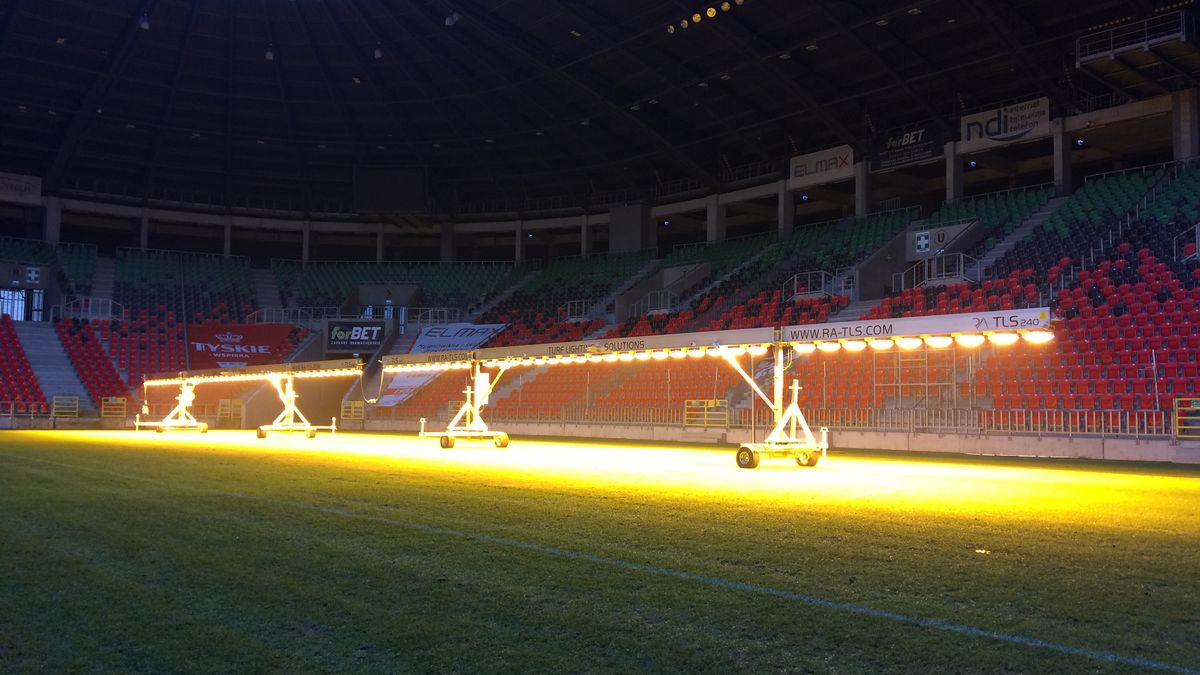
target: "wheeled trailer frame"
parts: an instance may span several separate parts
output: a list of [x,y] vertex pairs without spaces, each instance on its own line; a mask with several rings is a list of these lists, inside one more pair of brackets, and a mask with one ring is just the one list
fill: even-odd
[[170,430],[197,430],[201,433],[208,433],[209,425],[196,419],[189,410],[195,399],[194,389],[196,382],[184,381],[180,383],[181,393],[176,397],[177,405],[160,421],[142,421],[142,414],[148,414],[148,408],[143,403],[143,412],[135,416],[135,430],[140,430],[144,428],[153,428],[158,434]]
[[482,417],[482,411],[488,402],[489,397],[503,375],[507,370],[507,366],[501,366],[495,377],[491,378],[488,373],[482,371],[479,362],[473,362],[471,366],[472,376],[471,383],[463,391],[466,398],[443,432],[420,432],[421,437],[438,437],[441,448],[453,448],[457,439],[470,440],[490,440],[497,448],[506,448],[509,443],[509,437],[507,433],[490,429]]

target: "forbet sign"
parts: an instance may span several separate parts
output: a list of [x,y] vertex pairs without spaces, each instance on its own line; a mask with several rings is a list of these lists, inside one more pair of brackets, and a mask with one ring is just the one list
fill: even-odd
[[326,353],[353,353],[372,352],[382,346],[385,334],[385,320],[329,320],[326,324]]

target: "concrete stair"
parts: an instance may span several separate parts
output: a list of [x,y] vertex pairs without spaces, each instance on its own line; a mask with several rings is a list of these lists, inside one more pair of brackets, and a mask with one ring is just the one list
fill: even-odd
[[79,396],[81,409],[94,410],[95,408],[88,392],[79,378],[54,329],[53,324],[46,322],[19,321],[14,323],[15,329],[24,350],[48,402],[56,395]]
[[268,269],[254,268],[253,273],[256,303],[259,309],[283,308],[283,303],[274,273]]
[[835,317],[831,317],[830,321],[855,321],[878,305],[882,302],[882,298],[878,298],[871,300],[861,300],[850,303],[847,307],[843,308]]
[[988,273],[993,265],[1021,241],[1049,218],[1057,208],[1071,198],[1065,196],[1053,198],[1037,210],[992,249],[979,259],[976,265],[968,270],[968,277],[982,280],[984,274]]
[[516,282],[494,297],[485,302],[472,312],[470,318],[472,322],[477,322],[485,314],[509,299],[519,290],[528,284],[536,277],[541,274],[541,270],[533,270],[520,279]]
[[93,297],[112,300],[115,283],[115,259],[102,257],[97,257],[93,275],[91,295]]
[[614,304],[619,297],[660,269],[662,261],[661,259],[654,259],[649,261],[641,268],[603,298],[597,301],[588,315],[592,318],[600,318],[610,322],[615,320],[608,308]]

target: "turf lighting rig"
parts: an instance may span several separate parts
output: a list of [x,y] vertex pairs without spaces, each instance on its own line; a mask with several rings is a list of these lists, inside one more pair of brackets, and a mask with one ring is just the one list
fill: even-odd
[[[798,405],[799,384],[794,383],[789,396],[784,387],[787,351],[803,356],[817,351],[830,352],[890,348],[948,348],[954,345],[977,346],[988,340],[997,345],[1009,343],[1009,338],[1039,344],[1052,339],[1048,308],[998,312],[849,322],[785,327],[778,329],[773,327],[489,348],[468,351],[397,355],[383,358],[383,373],[444,371],[456,369],[471,370],[471,382],[463,391],[466,398],[443,432],[421,430],[421,436],[438,436],[443,449],[453,447],[457,439],[491,440],[498,448],[508,446],[508,434],[489,428],[482,416],[490,395],[503,375],[511,368],[587,363],[652,363],[675,359],[715,357],[724,359],[773,412],[774,426],[763,442],[743,443],[736,456],[738,467],[755,469],[761,457],[788,457],[803,466],[816,466],[828,451],[828,429],[821,427],[817,438]],[[741,363],[742,356],[764,356],[773,349],[772,396],[768,396]],[[493,377],[484,369],[499,369]]]
[[510,437],[504,432],[491,430],[483,418],[482,412],[495,388],[507,369],[517,364],[507,361],[500,363],[487,363],[487,367],[499,367],[499,372],[493,377],[482,369],[484,365],[481,359],[475,358],[474,352],[434,352],[430,353],[387,356],[382,360],[384,373],[439,371],[466,369],[471,370],[471,382],[463,391],[465,396],[464,401],[443,432],[424,431],[418,432],[421,437],[438,436],[442,448],[453,448],[457,439],[474,440],[489,440],[498,448],[508,447]]
[[303,432],[310,438],[314,438],[318,430],[336,431],[336,418],[332,419],[330,425],[319,426],[311,424],[296,405],[297,395],[295,389],[295,380],[336,377],[361,377],[362,361],[354,359],[324,361],[250,366],[234,370],[200,370],[153,376],[145,380],[144,387],[179,386],[181,393],[177,398],[178,404],[161,422],[143,422],[139,414],[135,419],[135,428],[154,428],[159,432],[170,430],[199,429],[202,433],[208,430],[207,424],[197,421],[189,409],[195,399],[194,388],[205,383],[268,382],[275,388],[283,405],[283,410],[272,423],[258,427],[257,436],[264,439],[270,431]]
[[[195,398],[194,390],[196,383],[189,380],[180,382],[180,394],[176,397],[177,405],[159,422],[141,421],[141,413],[135,416],[135,429],[154,428],[157,433],[162,433],[168,430],[198,430],[202,433],[207,433],[209,428],[207,423],[199,422],[191,413],[189,409]],[[148,414],[148,408],[143,403],[143,413]],[[150,381],[146,381],[143,386],[151,386]]]

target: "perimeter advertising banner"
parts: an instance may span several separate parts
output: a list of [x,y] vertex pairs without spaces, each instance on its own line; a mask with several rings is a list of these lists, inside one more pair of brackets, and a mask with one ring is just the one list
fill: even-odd
[[925,162],[943,157],[945,139],[940,129],[931,125],[925,126],[905,129],[876,138],[874,144],[875,155],[872,161],[872,170],[882,171]]
[[386,327],[386,319],[363,319],[343,320],[327,319],[325,327],[325,353],[361,353],[369,355],[379,349],[382,345],[385,337]]
[[[410,350],[410,354],[445,354],[453,360],[457,360],[476,348],[507,327],[507,324],[483,324],[453,323],[427,326],[422,328]],[[385,392],[380,397],[378,406],[393,406],[406,400],[416,391],[436,377],[438,373],[406,373],[393,376],[388,382]]]
[[189,369],[227,369],[281,362],[289,355],[285,352],[287,338],[293,327],[288,324],[248,324],[208,325],[188,325],[189,354],[188,359]]
[[961,118],[961,139],[956,148],[960,154],[1042,138],[1050,135],[1049,100],[1041,98],[967,116]]
[[854,177],[854,151],[850,145],[843,145],[792,158],[790,166],[789,187],[793,188],[825,184]]

